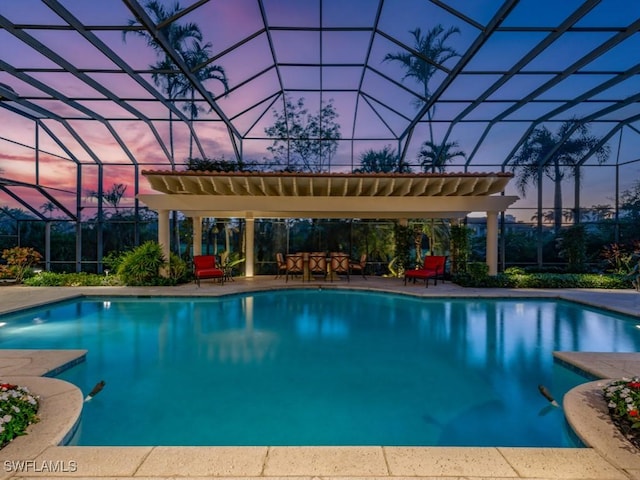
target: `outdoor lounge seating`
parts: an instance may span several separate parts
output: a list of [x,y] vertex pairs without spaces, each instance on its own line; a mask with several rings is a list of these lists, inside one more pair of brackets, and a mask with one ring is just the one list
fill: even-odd
[[434,280],[434,285],[437,285],[437,280],[439,276],[444,284],[444,275],[447,256],[442,256],[432,255],[424,257],[424,262],[422,267],[417,269],[405,271],[404,280],[405,286],[408,278],[413,279],[413,283],[415,283],[416,279],[425,279],[425,287],[428,287],[429,278]]
[[200,285],[200,280],[204,279],[219,278],[222,284],[224,284],[224,271],[216,266],[216,260],[214,255],[197,255],[193,257],[194,273],[195,280],[199,288]]

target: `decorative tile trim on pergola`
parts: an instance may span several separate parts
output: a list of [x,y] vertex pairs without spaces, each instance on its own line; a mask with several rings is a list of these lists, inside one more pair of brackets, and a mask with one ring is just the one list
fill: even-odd
[[508,173],[345,174],[310,173],[154,171],[141,171],[157,194],[140,194],[137,198],[159,214],[159,241],[168,257],[169,247],[169,211],[176,210],[194,219],[194,254],[201,253],[201,221],[202,217],[241,218],[246,219],[246,276],[253,276],[254,218],[378,218],[406,220],[410,218],[462,218],[472,212],[487,212],[487,262],[490,274],[497,274],[497,214],[506,210],[519,197],[500,195],[513,175]]

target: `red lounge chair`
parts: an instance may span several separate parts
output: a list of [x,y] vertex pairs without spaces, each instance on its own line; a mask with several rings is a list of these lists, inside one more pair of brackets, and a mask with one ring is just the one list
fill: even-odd
[[224,282],[224,271],[221,269],[216,267],[216,263],[215,256],[211,255],[196,255],[193,259],[195,280],[199,288],[201,279],[220,278],[222,285]]
[[439,276],[444,284],[444,277],[445,267],[447,256],[437,256],[434,255],[430,256],[425,256],[422,268],[413,270],[405,270],[404,282],[405,286],[408,278],[413,279],[413,283],[415,283],[416,279],[425,279],[425,286],[428,287],[428,282],[430,278],[434,278],[434,285],[437,285],[437,280]]

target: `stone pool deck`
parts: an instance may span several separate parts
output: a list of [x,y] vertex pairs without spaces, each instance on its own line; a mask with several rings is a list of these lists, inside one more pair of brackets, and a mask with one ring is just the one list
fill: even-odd
[[[70,351],[0,350],[0,379],[30,384],[35,392],[41,395],[43,421],[31,427],[29,435],[19,438],[0,451],[0,479],[59,478],[144,479],[195,478],[288,478],[293,479],[332,478],[519,479],[640,479],[640,452],[622,438],[608,420],[604,404],[598,396],[598,382],[589,382],[571,391],[563,400],[563,408],[570,424],[590,448],[565,448],[357,447],[94,447],[58,446],[77,423],[83,403],[82,393],[74,386],[56,379],[42,378],[92,353],[79,350]],[[315,282],[311,284],[259,277],[252,279],[237,279],[222,286],[204,281],[200,289],[193,284],[176,287],[100,287],[36,288],[13,285],[0,287],[0,314],[80,296],[119,295],[214,296],[258,290],[307,287],[316,288],[352,288],[386,291],[422,296],[497,297],[542,297],[567,299],[628,314],[640,318],[640,294],[634,291],[584,290],[545,290],[465,289],[449,283],[426,287],[422,284],[404,286],[398,279],[352,277],[351,282]],[[640,353],[625,354],[577,352],[555,352],[557,358],[597,377],[614,378],[640,374]]]

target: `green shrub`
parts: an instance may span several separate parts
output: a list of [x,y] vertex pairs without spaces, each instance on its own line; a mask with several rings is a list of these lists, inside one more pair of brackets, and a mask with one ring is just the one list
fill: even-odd
[[495,276],[477,274],[473,275],[468,272],[454,276],[452,281],[464,287],[511,288],[590,288],[613,289],[627,289],[632,287],[629,278],[623,275],[595,274],[568,274],[546,273],[522,273],[521,269],[513,268]]
[[535,265],[531,266],[527,266],[524,268],[524,272],[529,274],[534,273],[566,273],[566,268],[559,266],[540,266]]
[[172,252],[170,254],[169,277],[177,283],[181,283],[189,280],[191,272],[186,263],[181,257]]
[[34,276],[24,280],[24,284],[30,286],[106,286],[121,285],[119,278],[114,275],[104,275],[85,273],[87,272],[71,273],[42,272]]
[[117,272],[118,269],[125,255],[125,252],[111,251],[107,255],[103,256],[102,260],[104,267],[112,272]]
[[170,285],[175,284],[175,280],[171,278],[165,278],[160,276],[161,269],[168,266],[160,245],[156,242],[148,241],[141,245],[123,254],[121,261],[117,270],[117,274],[124,284],[134,286],[143,286]]
[[569,227],[561,232],[557,240],[557,245],[559,249],[559,257],[567,260],[567,271],[577,273],[581,273],[586,271],[586,262],[587,258],[586,249],[586,231],[583,225],[577,224]]
[[506,269],[505,269],[504,273],[508,275],[522,275],[526,273],[525,269],[521,267],[510,267]]

